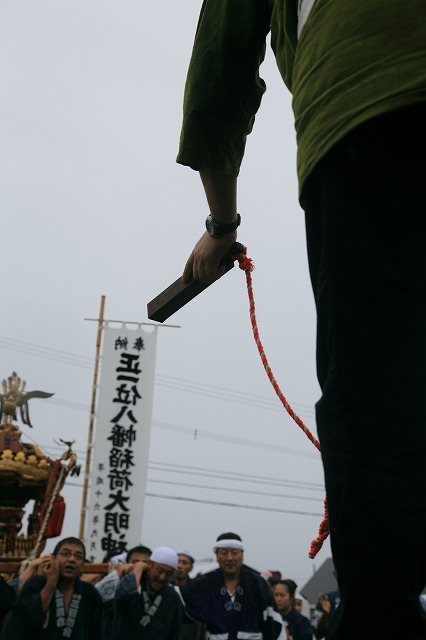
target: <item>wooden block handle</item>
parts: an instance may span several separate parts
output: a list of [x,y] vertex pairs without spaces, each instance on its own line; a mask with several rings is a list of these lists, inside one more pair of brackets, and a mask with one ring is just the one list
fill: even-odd
[[[149,319],[162,323],[191,300],[211,285],[195,280],[193,280],[188,283],[183,283],[179,278],[148,303],[147,308]],[[242,253],[244,249],[243,245],[236,241],[228,252],[220,262],[225,266],[227,272],[233,268],[236,254]]]

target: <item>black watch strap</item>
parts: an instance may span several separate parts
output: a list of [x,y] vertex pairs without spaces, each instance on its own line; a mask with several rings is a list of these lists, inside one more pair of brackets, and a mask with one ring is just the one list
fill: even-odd
[[237,213],[237,218],[234,222],[226,224],[222,224],[217,221],[210,214],[206,219],[206,229],[210,236],[216,238],[221,237],[236,230],[240,225],[241,221],[241,217],[239,213]]

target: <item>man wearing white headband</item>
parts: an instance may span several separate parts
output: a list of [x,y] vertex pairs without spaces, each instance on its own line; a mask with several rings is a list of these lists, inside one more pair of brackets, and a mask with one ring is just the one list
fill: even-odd
[[182,607],[178,596],[171,585],[178,562],[178,557],[175,551],[168,547],[163,546],[154,550],[146,565],[142,563],[138,563],[134,566],[134,570],[123,578],[118,585],[115,598],[117,613],[114,625],[113,640],[178,640],[182,618]]
[[240,536],[230,532],[219,535],[213,548],[220,568],[192,580],[179,590],[185,607],[186,614],[191,618],[205,622],[207,629],[207,640],[236,640],[242,638],[253,640],[276,640],[282,632],[282,619],[277,610],[273,596],[268,584],[257,572],[244,565],[244,547]]

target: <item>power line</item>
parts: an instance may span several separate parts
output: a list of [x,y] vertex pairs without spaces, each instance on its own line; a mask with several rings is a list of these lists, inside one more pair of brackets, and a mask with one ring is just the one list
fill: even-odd
[[161,480],[155,480],[148,478],[147,481],[151,483],[162,484],[192,488],[218,491],[249,495],[264,496],[282,499],[295,499],[303,501],[323,501],[322,499],[296,495],[280,494],[251,490],[237,489],[233,489],[229,487],[221,487],[187,483],[173,481],[173,482]]
[[[187,465],[183,465],[171,462],[148,461],[148,469],[152,471],[157,471],[175,474],[192,475],[213,478],[211,479],[230,480],[245,483],[253,483],[267,485],[300,489],[308,491],[324,491],[324,484],[297,480],[248,474],[230,471],[223,471],[215,469]],[[26,435],[31,441],[45,451],[63,451],[63,447],[55,445],[37,444],[30,435]],[[79,461],[84,462],[86,452],[82,450],[74,449],[74,451],[78,456]]]
[[74,353],[34,344],[29,342],[8,338],[0,336],[0,347],[2,348],[19,352],[49,360],[55,361],[63,364],[67,364],[84,368],[93,368],[93,359],[86,356],[82,356]]
[[230,503],[197,499],[177,496],[168,496],[159,494],[147,493],[145,495],[149,497],[171,500],[181,501],[227,507],[254,510],[267,512],[284,513],[295,515],[322,517],[323,513],[316,513],[293,510],[266,507],[243,505],[236,503]]
[[[271,398],[165,375],[155,375],[155,384],[170,390],[189,393],[200,396],[242,404],[246,406],[275,411],[282,411],[282,406],[276,397]],[[149,470],[197,476],[243,483],[252,483],[310,491],[324,491],[322,485],[275,478],[215,470],[169,463],[153,462],[148,465]],[[66,351],[0,336],[0,348],[6,349],[58,363],[92,370],[95,359]],[[271,451],[277,451],[291,455],[305,457],[320,460],[317,454],[280,446],[216,433],[157,421],[153,421],[154,427],[179,433],[195,435],[195,437],[231,443],[236,445]],[[146,496],[154,498],[268,512],[285,513],[297,515],[321,517],[323,513],[314,513],[302,511],[241,504],[151,493],[146,492]],[[165,480],[148,479],[148,482],[208,490],[229,492],[237,494],[267,496],[281,499],[314,500],[316,498],[276,494],[254,490],[225,488]],[[50,400],[51,404],[89,413],[89,405],[56,397]],[[301,404],[292,404],[296,411],[314,416],[313,407]],[[67,482],[65,486],[82,488],[78,483]],[[58,449],[63,450],[59,447],[49,446],[51,450]]]
[[[148,470],[153,471],[166,472],[179,475],[199,476],[224,481],[233,481],[241,483],[282,487],[293,489],[306,491],[323,492],[324,488],[323,484],[279,478],[269,478],[266,476],[245,475],[232,472],[224,472],[217,470],[205,470],[195,467],[182,465],[178,468],[173,468],[173,465],[169,463],[148,462]],[[165,481],[149,478],[148,481],[155,482],[161,482],[167,484],[177,485],[182,484],[173,480]],[[187,486],[200,487],[198,483],[195,485],[188,484]],[[62,449],[52,446],[51,449]],[[249,491],[249,493],[258,493],[253,491]],[[235,490],[241,492],[245,490]]]
[[219,434],[214,432],[176,425],[155,420],[153,420],[151,425],[155,428],[166,430],[177,433],[185,434],[193,436],[197,439],[203,439],[229,443],[241,446],[262,450],[283,453],[288,455],[311,459],[320,462],[320,457],[318,453],[314,451],[307,451],[300,449],[279,446],[273,443],[269,443],[231,436],[224,434]]
[[90,409],[90,403],[88,400],[87,404],[80,403],[73,401],[63,399],[58,397],[58,398],[53,397],[49,399],[49,403],[59,406],[64,406],[64,407],[89,413]]
[[[161,386],[173,389],[192,393],[196,395],[201,395],[215,398],[219,396],[223,399],[269,410],[282,411],[282,407],[280,401],[274,397],[270,398],[251,393],[237,391],[222,387],[209,385],[203,383],[182,379],[178,379],[171,376],[163,375],[157,375],[156,379]],[[310,406],[296,403],[292,405],[298,410],[314,415],[314,409]]]
[[[296,495],[280,494],[252,490],[234,489],[229,487],[225,487],[202,485],[199,484],[160,480],[155,480],[147,477],[147,483],[159,484],[185,487],[195,489],[199,489],[239,494],[268,497],[282,499],[287,499],[303,501],[318,502],[323,502],[323,499]],[[70,482],[66,481],[66,486],[71,486],[80,488],[84,488],[82,484]]]
[[[319,517],[323,517],[323,514],[319,512],[318,513],[295,510],[277,508],[251,505],[245,505],[238,503],[233,503],[218,501],[198,499],[194,498],[179,496],[173,496],[146,492],[144,496],[154,498],[201,504],[217,506],[243,509],[277,513],[285,513],[295,515]],[[72,486],[81,488],[84,486],[76,483],[68,482],[67,481],[66,486]]]
[[[169,389],[220,400],[224,400],[257,408],[275,411],[282,411],[282,405],[276,397],[266,397],[250,393],[232,390],[224,387],[215,386],[189,380],[176,378],[172,376],[157,374],[154,379],[157,385]],[[89,357],[28,342],[0,336],[0,348],[16,351],[28,355],[45,359],[59,363],[88,369],[92,369],[94,365],[94,358]],[[314,417],[314,410],[311,406],[300,403],[292,403],[293,408],[298,412]],[[74,403],[68,407],[80,410],[86,410],[83,404],[77,407],[78,403]],[[70,401],[56,399],[52,404],[59,404]]]
[[270,444],[263,442],[250,440],[245,438],[240,438],[236,437],[209,431],[196,429],[188,427],[183,427],[163,422],[153,421],[153,426],[171,431],[182,433],[195,434],[195,439],[208,439],[222,442],[226,442],[252,448],[284,453],[316,460],[320,462],[320,457],[317,452],[304,451],[304,450],[278,446],[272,443]]
[[151,461],[148,466],[152,470],[168,471],[172,473],[179,472],[191,475],[201,475],[215,477],[228,480],[238,480],[242,482],[254,482],[257,484],[266,484],[282,486],[293,486],[300,489],[318,491],[324,491],[323,484],[317,483],[277,478],[270,478],[268,477],[229,471],[223,472],[203,467],[198,467],[183,465],[172,463],[166,463]]
[[[200,429],[196,429],[159,421],[153,420],[152,427],[174,432],[195,436],[196,439],[205,439],[214,441],[231,443],[240,446],[275,452],[283,453],[288,455],[301,457],[311,459],[320,462],[320,457],[317,452],[293,448],[279,446],[273,443],[268,443],[260,441],[256,441],[245,438],[240,438],[236,437]],[[72,409],[77,407],[73,407],[79,403],[70,402],[57,399],[57,403],[66,406],[70,405]],[[48,402],[52,402],[51,398]]]

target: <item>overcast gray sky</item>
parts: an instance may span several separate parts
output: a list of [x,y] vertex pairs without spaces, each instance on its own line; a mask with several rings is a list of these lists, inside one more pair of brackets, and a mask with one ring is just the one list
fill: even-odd
[[[207,211],[198,174],[175,163],[180,129],[184,83],[201,2],[197,0],[150,2],[143,0],[1,0],[0,5],[0,181],[2,281],[2,327],[0,333],[0,379],[16,370],[31,388],[56,393],[51,400],[32,400],[30,407],[34,430],[23,430],[53,455],[55,438],[75,438],[84,463],[97,324],[83,319],[98,316],[101,295],[106,295],[106,318],[147,322],[146,303],[179,276],[191,248],[202,232]],[[163,544],[190,549],[198,559],[210,557],[212,544],[218,534],[229,529],[240,533],[246,545],[246,561],[260,570],[279,569],[302,585],[330,554],[328,542],[314,563],[306,556],[321,519],[324,488],[319,454],[280,406],[260,362],[251,333],[244,274],[236,268],[169,320],[181,328],[159,328],[148,490],[141,541],[152,547]],[[313,407],[319,395],[314,366],[315,316],[307,269],[303,215],[298,204],[295,165],[295,139],[290,96],[279,76],[270,49],[261,71],[268,88],[248,144],[239,184],[239,208],[243,219],[238,239],[246,245],[256,265],[253,277],[261,340],[282,391],[310,428],[315,431]],[[63,534],[76,535],[82,488],[70,485],[64,492],[68,507]]]

